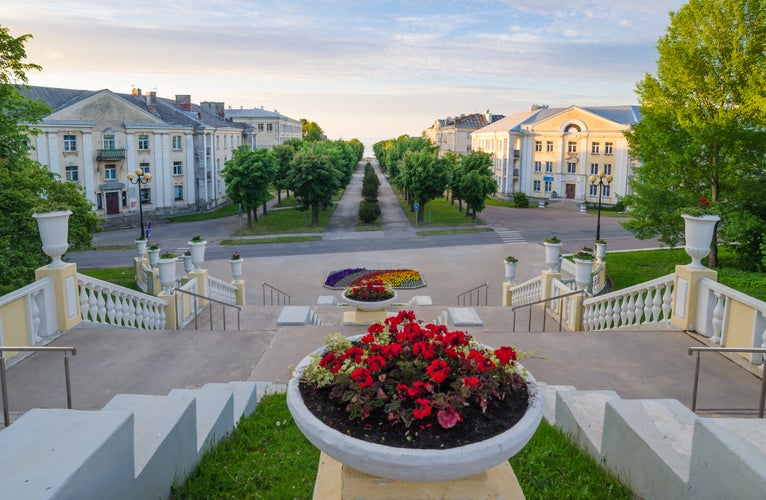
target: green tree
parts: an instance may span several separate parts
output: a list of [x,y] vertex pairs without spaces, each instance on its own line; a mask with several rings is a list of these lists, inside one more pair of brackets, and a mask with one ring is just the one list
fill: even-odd
[[453,151],[446,151],[442,157],[449,172],[450,178],[449,187],[448,185],[450,201],[453,206],[456,199],[460,200],[459,205],[459,211],[462,211],[462,200],[460,196],[459,179],[460,172],[459,171],[461,156]]
[[321,141],[324,140],[324,132],[320,126],[314,121],[309,122],[306,118],[301,118],[300,120],[302,128],[302,138],[304,141],[311,142]]
[[301,148],[302,140],[296,139],[291,139],[280,145],[275,146],[272,150],[274,152],[277,162],[277,171],[274,179],[273,184],[277,192],[278,203],[281,203],[282,190],[286,190],[286,198],[289,198],[289,192],[287,189],[287,179],[289,175],[291,167],[291,163],[296,150]]
[[247,221],[248,227],[252,227],[253,221],[257,222],[257,208],[260,204],[264,204],[264,213],[266,213],[265,204],[269,195],[269,187],[273,180],[277,170],[277,161],[273,151],[263,148],[252,150],[246,146],[242,146],[234,151],[232,159],[227,161],[225,167],[221,172],[226,185],[227,196],[235,203],[241,203],[247,214]]
[[401,182],[412,196],[413,200],[418,203],[417,222],[421,224],[424,220],[425,206],[432,199],[442,196],[449,183],[449,175],[446,163],[438,158],[436,152],[430,149],[406,151],[402,163]]
[[[747,196],[748,191],[763,191],[766,143],[763,139],[766,122],[766,4],[761,0],[691,0],[670,16],[670,26],[658,43],[657,76],[647,74],[636,86],[642,110],[642,120],[626,135],[633,155],[642,161],[632,185],[633,193],[624,200],[631,208],[632,219],[624,225],[639,238],[657,237],[662,243],[675,244],[682,234],[683,222],[678,215],[687,208],[696,205],[701,197],[726,206],[720,210],[722,216],[750,211],[760,218],[764,217],[764,202]],[[717,249],[714,238],[708,263],[710,267],[717,265]]]
[[466,202],[466,215],[472,215],[474,221],[476,221],[477,213],[484,210],[486,197],[496,193],[497,185],[491,168],[492,164],[491,156],[487,153],[475,151],[462,158],[459,169],[462,173],[460,183],[459,190],[462,197]]
[[294,155],[291,171],[288,180],[288,184],[299,202],[303,205],[302,209],[311,209],[311,223],[314,228],[318,223],[320,207],[330,205],[332,197],[340,187],[338,171],[333,164],[333,158],[313,143],[309,143]]

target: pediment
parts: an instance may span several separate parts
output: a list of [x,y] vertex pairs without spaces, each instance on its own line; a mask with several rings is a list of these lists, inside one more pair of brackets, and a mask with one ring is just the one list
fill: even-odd
[[87,120],[97,122],[109,121],[155,123],[160,124],[164,123],[160,118],[132,104],[121,97],[108,90],[102,90],[51,114],[45,119],[54,120]]
[[560,112],[532,124],[531,129],[535,131],[564,131],[567,126],[574,124],[580,128],[582,133],[586,133],[589,131],[597,131],[621,129],[627,128],[625,124],[616,122],[603,117],[585,109],[576,106],[572,106]]

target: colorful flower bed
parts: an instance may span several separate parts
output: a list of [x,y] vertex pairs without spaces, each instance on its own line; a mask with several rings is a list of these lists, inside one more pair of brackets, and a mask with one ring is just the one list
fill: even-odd
[[332,289],[343,289],[353,286],[357,286],[366,281],[379,280],[387,284],[393,288],[404,289],[411,289],[423,287],[425,283],[419,271],[408,269],[384,270],[371,270],[363,268],[349,268],[329,273],[325,281],[324,286]]

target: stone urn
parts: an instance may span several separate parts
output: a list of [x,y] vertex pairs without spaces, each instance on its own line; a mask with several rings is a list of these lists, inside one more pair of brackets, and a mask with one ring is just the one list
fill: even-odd
[[134,240],[136,249],[137,257],[141,259],[145,257],[147,250],[147,240],[145,239],[139,239],[141,238]]
[[199,241],[188,241],[189,248],[192,258],[192,262],[194,266],[194,271],[198,272],[202,270],[200,266],[204,263],[206,244],[207,244],[206,240],[201,240]]
[[160,281],[162,289],[165,293],[169,293],[170,288],[175,284],[176,278],[176,266],[178,259],[176,255],[172,254],[165,254],[168,256],[159,258],[157,264],[159,271]]
[[689,268],[700,269],[706,268],[701,263],[701,259],[705,257],[709,254],[716,223],[720,221],[720,217],[716,215],[711,215],[693,216],[684,214],[683,216],[685,223],[685,252],[692,258],[692,262],[688,266]]
[[549,267],[549,272],[555,272],[559,264],[559,260],[562,243],[560,242],[552,242],[544,241],[545,253],[545,262]]
[[242,275],[243,269],[243,265],[244,259],[240,257],[241,258],[235,259],[230,259],[231,273],[235,281],[239,282]]
[[596,250],[595,254],[597,262],[604,262],[605,257],[606,253],[607,245],[605,241],[595,241],[595,250]]
[[192,271],[194,267],[192,261],[192,257],[190,253],[183,255],[183,261],[184,273],[188,273]]
[[[534,434],[542,418],[543,410],[542,396],[537,389],[535,380],[529,373],[527,377],[529,386],[529,405],[523,417],[512,427],[498,435],[483,441],[448,449],[419,449],[401,448],[369,442],[349,436],[326,425],[309,410],[304,403],[299,388],[299,381],[304,370],[313,361],[310,354],[300,362],[294,371],[287,388],[287,404],[296,424],[309,441],[323,452],[339,462],[359,471],[381,478],[404,481],[421,482],[455,480],[483,472],[507,460],[523,448]],[[324,351],[323,347],[314,352],[320,355]]]
[[503,262],[505,269],[505,274],[508,284],[512,283],[515,278],[516,274],[517,261],[513,261],[503,260]]
[[152,269],[156,269],[158,263],[159,257],[161,250],[159,247],[154,247],[156,248],[149,247],[147,251],[148,255],[149,264]]
[[42,244],[42,249],[45,254],[53,260],[48,267],[61,267],[65,265],[61,258],[69,248],[68,239],[68,219],[72,212],[68,210],[57,211],[32,214],[36,220]]
[[342,300],[346,301],[350,305],[354,306],[357,310],[364,311],[379,311],[385,309],[389,305],[396,301],[398,294],[395,290],[392,297],[388,299],[379,301],[362,301],[351,299],[346,296],[347,288],[342,295]]
[[594,260],[593,258],[582,258],[574,257],[575,269],[575,282],[579,288],[590,290],[592,282],[592,275]]

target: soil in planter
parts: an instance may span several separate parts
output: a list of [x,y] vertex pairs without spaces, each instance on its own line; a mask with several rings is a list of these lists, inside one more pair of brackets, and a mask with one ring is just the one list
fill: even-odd
[[474,405],[463,408],[462,413],[463,420],[450,430],[441,427],[435,417],[414,421],[408,430],[403,424],[391,425],[382,409],[377,409],[364,421],[352,421],[346,417],[345,405],[340,405],[329,399],[330,388],[314,390],[302,382],[299,386],[304,404],[314,415],[328,426],[348,435],[368,442],[401,448],[424,449],[445,449],[457,447],[485,440],[506,431],[522,418],[527,409],[529,396],[526,385],[503,400],[491,400],[484,414],[478,406]]

